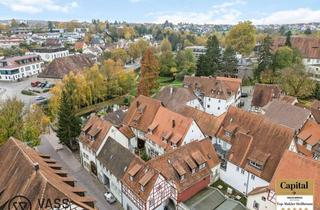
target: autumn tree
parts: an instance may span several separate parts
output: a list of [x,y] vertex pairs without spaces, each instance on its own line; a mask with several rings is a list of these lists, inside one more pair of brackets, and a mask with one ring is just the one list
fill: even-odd
[[4,143],[10,136],[18,138],[21,136],[21,131],[23,127],[23,110],[24,104],[16,98],[9,98],[0,104],[0,145]]
[[49,119],[44,113],[41,107],[37,105],[32,105],[31,109],[29,110],[24,118],[23,128],[21,132],[21,139],[29,145],[29,146],[34,147],[40,144],[40,134],[46,132],[49,123]]
[[128,56],[127,52],[124,49],[120,48],[115,48],[117,49],[113,49],[111,52],[111,58],[116,61],[120,61],[124,64],[126,63]]
[[228,33],[225,40],[227,46],[231,46],[232,47],[238,52],[244,55],[249,55],[255,47],[256,41],[255,37],[256,33],[256,29],[255,28],[250,21],[244,21],[246,22],[241,22],[231,28],[231,29]]
[[280,85],[281,83],[282,88],[286,93],[286,94],[300,98],[305,98],[309,97],[313,95],[316,88],[316,82],[309,78],[308,74],[300,67],[296,68],[288,68],[283,70],[281,74],[281,80]]
[[159,75],[159,72],[160,68],[157,59],[153,53],[151,48],[148,48],[145,53],[141,61],[141,69],[140,80],[138,86],[138,95],[142,95],[149,96],[154,89],[158,88],[159,85],[157,80]]

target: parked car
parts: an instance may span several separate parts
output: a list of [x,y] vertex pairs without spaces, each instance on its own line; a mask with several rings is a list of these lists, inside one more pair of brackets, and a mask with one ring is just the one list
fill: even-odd
[[32,87],[36,87],[40,84],[42,83],[39,81],[32,81],[31,84]]
[[106,192],[104,195],[104,196],[107,201],[107,202],[111,204],[116,202],[116,198],[114,196],[111,192]]
[[248,93],[241,93],[241,97],[243,98],[248,97]]
[[46,97],[42,96],[37,96],[36,99],[36,101],[41,101],[46,99]]

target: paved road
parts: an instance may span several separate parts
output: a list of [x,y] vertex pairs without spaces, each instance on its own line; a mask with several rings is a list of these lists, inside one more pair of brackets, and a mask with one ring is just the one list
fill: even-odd
[[78,184],[86,189],[88,193],[88,195],[94,197],[96,200],[96,207],[100,210],[115,210],[122,209],[118,202],[111,205],[105,201],[103,194],[106,192],[106,189],[103,184],[102,184],[82,167],[80,163],[77,159],[72,152],[65,147],[61,151],[56,152],[54,148],[58,145],[58,139],[53,131],[51,131],[51,134],[43,135],[41,138],[41,144],[36,149],[42,153],[50,155],[53,159],[57,160],[62,167],[72,176],[77,180]]
[[242,98],[240,99],[245,102],[244,103],[243,109],[247,111],[249,111],[251,107],[251,103],[252,99],[253,89],[255,87],[251,86],[244,86],[243,88],[242,86],[242,91],[243,93],[247,93],[248,95],[248,97]]
[[[26,107],[29,107],[33,102],[34,104],[35,100],[36,96],[30,96],[21,94],[21,91],[26,89],[31,88],[31,81],[33,81],[35,80],[44,82],[46,80],[34,77],[29,77],[31,78],[24,78],[24,80],[19,82],[8,82],[0,81],[0,99],[4,100],[7,98],[17,97],[19,99],[25,103]],[[40,94],[48,97],[48,93],[44,93],[46,94]]]

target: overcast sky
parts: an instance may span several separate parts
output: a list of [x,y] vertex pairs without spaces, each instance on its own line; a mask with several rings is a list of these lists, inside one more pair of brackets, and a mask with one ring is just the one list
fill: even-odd
[[175,23],[182,22],[197,23],[202,24],[206,23],[223,24],[234,24],[243,20],[250,20],[255,24],[272,24],[295,23],[320,22],[320,0],[221,0],[0,0],[0,19],[9,19],[13,18],[22,19],[47,20],[86,20],[99,19],[103,20],[107,19],[112,21],[117,20],[131,22],[148,22],[161,23],[167,20]]

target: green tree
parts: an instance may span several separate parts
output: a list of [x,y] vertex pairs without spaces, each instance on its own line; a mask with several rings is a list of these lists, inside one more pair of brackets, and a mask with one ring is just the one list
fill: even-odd
[[172,47],[170,41],[166,38],[167,39],[163,39],[160,45],[160,49],[161,53],[163,53],[167,52],[172,51]]
[[292,66],[293,62],[293,51],[290,47],[286,46],[278,48],[278,49],[275,54],[274,65],[277,68],[281,69]]
[[231,46],[232,47],[238,52],[244,55],[248,55],[251,53],[255,46],[256,42],[256,37],[255,39],[256,34],[256,30],[255,28],[250,21],[244,21],[246,22],[241,22],[231,28],[231,29],[227,35],[225,41],[227,46]]
[[286,35],[286,37],[285,46],[292,47],[291,40],[292,33],[289,29],[288,33],[287,31],[285,35]]
[[16,98],[10,98],[1,103],[0,106],[0,145],[4,143],[10,137],[14,137],[19,138],[21,135],[21,131],[23,127],[23,110],[24,104]]
[[222,61],[222,65],[221,72],[219,72],[223,75],[231,76],[235,76],[238,72],[238,68],[237,70],[238,64],[238,59],[237,59],[235,50],[231,47],[227,47],[224,52],[223,54]]
[[138,95],[142,95],[149,96],[152,92],[152,90],[157,89],[159,85],[157,79],[158,79],[160,67],[158,62],[157,59],[153,53],[151,48],[148,48],[145,53],[141,61],[141,69],[140,80],[138,86]]
[[175,68],[176,66],[175,59],[173,54],[172,51],[168,51],[161,53],[161,54],[159,58],[160,70],[160,75],[163,76],[172,76],[172,73],[170,72],[171,68]]
[[123,49],[121,48],[117,48],[111,51],[111,58],[116,61],[120,61],[124,64],[126,63],[128,56],[127,52]]
[[73,146],[73,142],[78,135],[79,137],[81,127],[80,124],[81,122],[79,118],[75,115],[75,111],[70,97],[67,90],[63,90],[62,93],[59,110],[58,115],[58,126],[57,135],[60,141],[60,143],[62,143],[72,148]]
[[269,35],[265,37],[262,42],[261,45],[258,50],[258,66],[254,73],[256,75],[254,75],[257,80],[260,81],[261,72],[271,68],[273,63],[273,58],[272,51],[271,46],[272,48],[272,39]]
[[182,50],[178,52],[176,56],[177,72],[177,79],[181,80],[183,79],[185,75],[191,75],[195,73],[196,67],[196,59],[191,49],[186,49],[188,50]]
[[316,82],[309,78],[307,74],[304,69],[298,68],[286,68],[288,69],[284,69],[281,73],[281,78],[280,83],[282,87],[282,88],[286,93],[286,94],[300,98],[305,98],[309,97],[313,95],[315,90],[316,90]]
[[207,50],[205,55],[204,56],[200,56],[197,65],[196,75],[199,76],[207,76],[214,75],[220,70],[221,66],[221,50],[219,44],[218,38],[214,35],[208,38],[207,45]]

